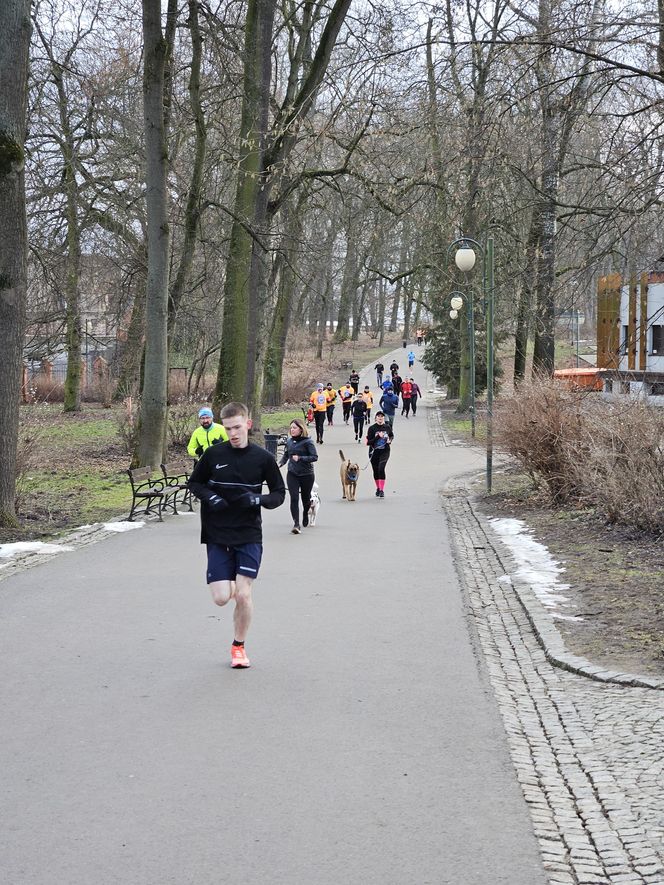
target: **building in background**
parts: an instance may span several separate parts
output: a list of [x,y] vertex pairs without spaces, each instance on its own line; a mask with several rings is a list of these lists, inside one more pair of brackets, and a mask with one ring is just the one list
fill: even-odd
[[601,372],[606,392],[660,397],[664,395],[664,271],[653,271],[636,276],[625,282],[619,274],[613,274],[600,278],[598,285],[597,333],[597,365]]

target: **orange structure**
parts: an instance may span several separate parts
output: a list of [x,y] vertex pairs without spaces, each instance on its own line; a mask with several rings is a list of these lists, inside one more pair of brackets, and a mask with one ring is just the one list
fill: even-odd
[[567,384],[574,389],[603,390],[603,383],[601,373],[597,368],[589,367],[577,368],[562,369],[554,371],[554,379],[559,380]]

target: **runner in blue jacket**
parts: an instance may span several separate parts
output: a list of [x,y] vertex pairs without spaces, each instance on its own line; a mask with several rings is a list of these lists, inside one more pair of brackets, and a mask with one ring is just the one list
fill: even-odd
[[387,388],[380,401],[380,406],[384,414],[386,422],[392,426],[394,421],[395,412],[399,404],[399,398],[391,388]]

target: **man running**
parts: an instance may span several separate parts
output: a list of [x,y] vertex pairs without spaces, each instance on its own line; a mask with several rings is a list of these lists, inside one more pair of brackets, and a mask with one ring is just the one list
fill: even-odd
[[352,401],[354,394],[353,389],[348,382],[339,389],[338,394],[341,401],[343,420],[345,424],[348,424],[351,412]]
[[374,399],[369,386],[365,385],[362,396],[365,401],[367,405],[366,421],[367,427],[371,420],[371,412],[373,407]]
[[[201,500],[201,543],[207,544],[207,581],[215,605],[223,606],[234,598],[234,638],[231,650],[231,668],[248,668],[250,664],[244,645],[253,614],[252,585],[258,574],[262,556],[262,530],[261,507],[274,510],[285,500],[285,486],[274,456],[247,439],[252,423],[245,404],[232,402],[222,408],[221,419],[230,440],[207,448],[194,468],[188,484],[193,494]],[[262,494],[263,483],[267,483],[269,493]]]
[[367,410],[367,405],[366,401],[362,395],[358,394],[353,401],[352,408],[353,423],[355,435],[355,440],[359,443],[362,439],[363,431]]
[[327,412],[328,399],[322,382],[317,385],[317,389],[311,393],[310,402],[314,412],[314,417],[316,429],[316,442],[323,445],[323,437]]
[[328,426],[333,426],[333,416],[337,395],[337,391],[333,387],[331,382],[327,382],[325,390],[327,401],[326,413]]
[[399,403],[399,399],[398,397],[391,387],[389,387],[382,396],[379,404],[382,410],[383,416],[386,422],[393,426],[395,413]]

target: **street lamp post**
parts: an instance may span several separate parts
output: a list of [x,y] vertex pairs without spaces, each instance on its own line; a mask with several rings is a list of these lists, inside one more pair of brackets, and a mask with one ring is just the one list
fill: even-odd
[[450,316],[452,319],[456,319],[460,310],[465,302],[466,306],[466,313],[468,332],[470,356],[470,386],[471,408],[471,436],[475,439],[476,431],[476,392],[475,369],[475,340],[474,317],[474,307],[472,291],[469,298],[462,292],[456,290],[449,293],[451,309]]
[[493,457],[493,437],[492,433],[494,370],[494,239],[488,236],[485,249],[478,241],[468,237],[460,237],[449,245],[447,257],[456,246],[455,263],[460,271],[467,273],[473,269],[476,259],[475,249],[479,250],[483,258],[483,288],[487,341],[487,407],[486,450],[486,478],[487,492],[491,495],[492,487]]

